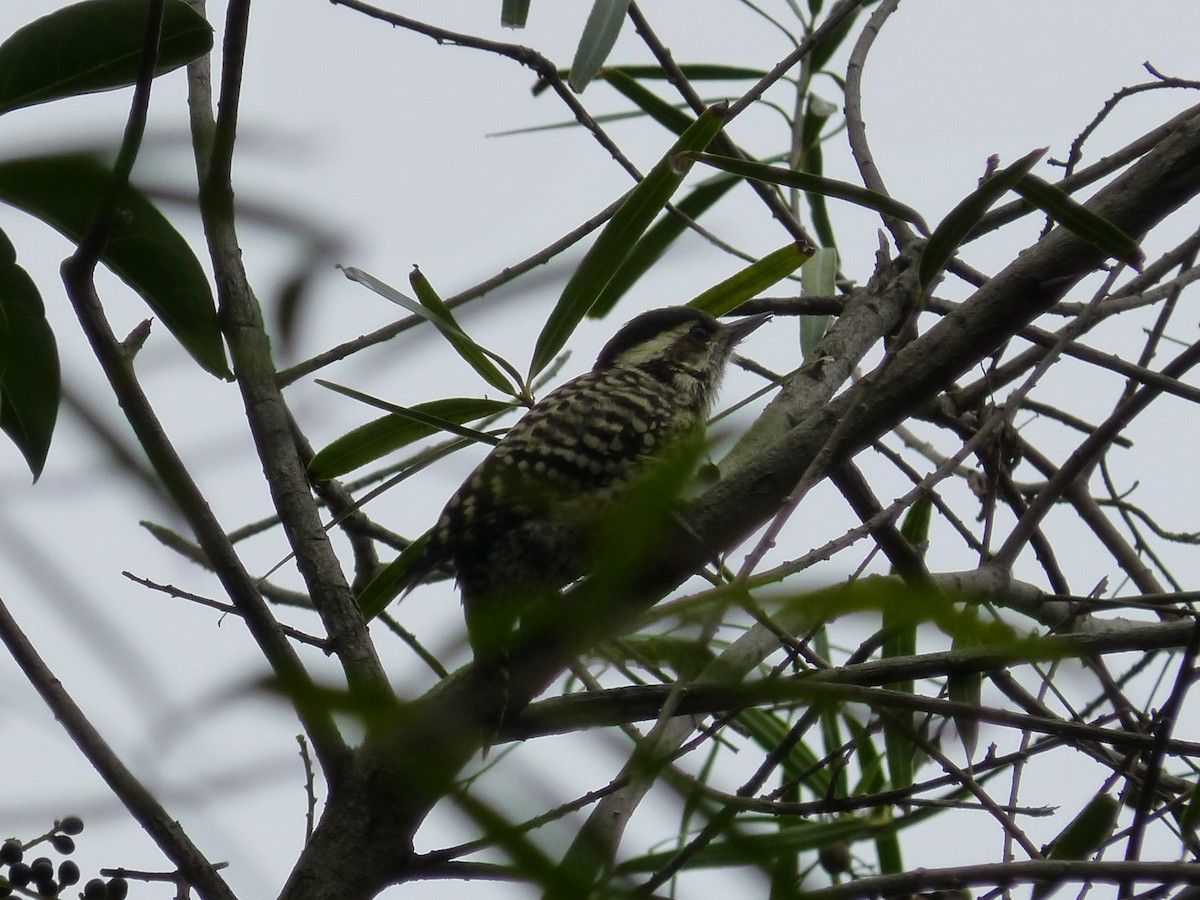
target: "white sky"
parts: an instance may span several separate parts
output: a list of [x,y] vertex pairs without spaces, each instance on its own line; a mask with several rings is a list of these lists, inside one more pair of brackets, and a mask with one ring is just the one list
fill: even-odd
[[[565,120],[567,114],[552,96],[530,97],[533,76],[510,61],[435,43],[320,0],[258,1],[253,12],[235,183],[239,199],[279,207],[344,242],[337,259],[402,287],[414,263],[446,297],[529,255],[610,203],[630,181],[579,128],[493,139],[490,133]],[[109,476],[103,453],[65,412],[44,476],[34,487],[16,450],[0,442],[0,595],[90,716],[211,857],[232,862],[226,876],[243,897],[271,897],[286,876],[302,841],[302,779],[291,716],[247,688],[265,669],[238,623],[146,591],[121,577],[121,570],[213,594],[213,580],[160,548],[136,523],[164,516],[147,495]],[[865,115],[878,164],[892,192],[934,222],[973,187],[991,153],[1007,162],[1040,145],[1057,157],[1114,90],[1145,80],[1144,59],[1168,74],[1195,78],[1200,6],[1189,0],[1158,0],[1141,6],[1097,0],[907,0],[878,41],[865,75]],[[99,866],[164,867],[158,853],[113,803],[6,655],[0,657],[0,763],[8,774],[0,801],[0,832],[31,836],[57,816],[80,811],[90,827],[78,841],[85,878]],[[137,364],[167,426],[228,529],[267,515],[269,506],[245,437],[235,389],[199,374],[158,326]],[[643,9],[680,62],[716,61],[767,68],[789,50],[781,35],[735,2],[646,2]],[[480,391],[470,371],[439,341],[424,335],[375,349],[320,374],[403,404]],[[67,242],[12,209],[0,208],[0,223],[43,292],[61,349],[65,381],[119,427],[119,415],[70,313],[55,274]],[[0,120],[0,157],[114,140],[124,123],[128,90],[18,111]],[[524,33],[499,29],[499,3],[392,3],[389,8],[453,28],[531,45],[563,66],[569,64],[588,6],[542,1]],[[1195,489],[1178,479],[1180,434],[1196,411],[1169,399],[1137,426],[1142,455],[1125,477],[1143,479],[1142,501],[1166,512],[1168,527],[1194,531]],[[299,346],[280,353],[289,363],[392,320],[396,310],[339,275],[330,263],[319,270]],[[523,364],[568,263],[556,263],[554,272],[462,316],[474,336]],[[145,182],[181,186],[189,183],[182,71],[156,83],[149,145],[138,170]],[[686,301],[738,265],[694,239],[639,288],[616,320],[644,308]],[[396,530],[411,534],[427,527],[468,466],[465,457],[382,499],[372,511]],[[246,225],[242,226],[248,269],[267,307],[305,252],[295,239]],[[1089,144],[1091,161],[1194,102],[1194,96],[1156,91],[1129,102]],[[317,447],[370,416],[349,401],[305,383],[290,392],[298,415]],[[709,222],[741,247],[762,253],[785,241],[753,199],[738,199]],[[834,205],[843,269],[861,281],[870,274],[878,224],[868,216]],[[444,649],[458,632],[457,603],[449,592],[423,591],[406,610],[424,637]],[[540,769],[533,785],[513,766],[511,802],[570,797],[570,774],[561,763]],[[736,121],[732,135],[753,152],[773,152],[783,144],[782,120],[764,109]],[[653,125],[625,122],[610,131],[644,170],[670,141]],[[585,789],[603,785],[620,756],[578,741],[555,741],[548,759],[596,760]],[[124,333],[148,313],[114,278],[100,284],[115,330]],[[748,347],[767,364],[785,370],[795,353],[794,338],[783,324]],[[565,374],[585,369],[617,321],[584,325]],[[1007,260],[1029,229],[971,248],[969,261],[990,272]],[[0,3],[0,36],[60,5],[29,0]],[[1084,593],[1112,567],[1085,552],[1065,561],[1076,592]],[[427,676],[383,636],[398,685],[417,691]],[[277,533],[246,545],[251,571],[263,571],[282,555]],[[583,97],[594,113],[625,108],[606,85],[594,85]],[[825,151],[829,175],[855,179],[839,138]],[[630,31],[613,53],[615,62],[648,62]],[[458,883],[411,885],[403,896],[454,897]],[[1115,378],[1092,385],[1098,417],[1123,385]],[[820,535],[850,516],[825,492]],[[947,863],[941,846],[924,858],[906,843],[908,865]],[[529,896],[510,887],[475,884],[471,896]],[[186,235],[199,237],[191,210],[167,210]],[[995,857],[999,843],[990,825],[977,851]],[[840,563],[812,576],[830,582],[846,573]],[[670,814],[643,815],[669,834]],[[143,888],[134,897],[170,897],[169,889]],[[1178,555],[1179,574],[1191,576],[1191,559]],[[786,19],[785,4],[768,0],[767,9]],[[732,377],[727,397],[751,382]],[[817,89],[840,101],[828,80]]]

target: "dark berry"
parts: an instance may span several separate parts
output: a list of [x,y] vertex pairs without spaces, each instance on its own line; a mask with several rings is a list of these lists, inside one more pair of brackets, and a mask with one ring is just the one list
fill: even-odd
[[78,835],[84,828],[84,824],[81,818],[77,816],[67,816],[58,823],[58,828],[67,835]]
[[127,880],[120,876],[115,876],[107,882],[107,900],[125,900],[128,893],[129,888]]
[[849,845],[844,842],[836,842],[821,847],[818,852],[818,859],[825,871],[831,874],[838,874],[850,872],[852,861]]
[[76,848],[74,840],[70,837],[64,834],[54,834],[51,839],[51,843],[55,850],[64,855],[68,855],[74,852]]
[[37,891],[40,896],[54,898],[58,897],[58,886],[52,877],[48,879],[37,879],[34,883]]
[[58,879],[61,885],[65,887],[78,883],[80,879],[80,871],[78,865],[72,861],[69,860],[61,862],[58,869]]
[[46,857],[37,857],[29,866],[32,878],[36,880],[42,880],[53,877],[54,869],[53,861]]
[[23,853],[22,844],[16,840],[11,839],[3,842],[0,846],[0,863],[11,865],[11,864],[20,862],[23,857]]
[[106,883],[102,879],[94,878],[84,885],[83,896],[86,900],[106,900],[108,895]]
[[12,884],[18,887],[26,887],[32,878],[29,864],[21,862],[10,866],[7,877]]

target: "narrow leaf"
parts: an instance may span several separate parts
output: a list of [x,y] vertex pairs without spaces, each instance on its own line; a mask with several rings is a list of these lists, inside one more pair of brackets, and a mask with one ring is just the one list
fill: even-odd
[[[186,241],[148,199],[129,185],[120,192],[117,225],[101,256],[101,262],[142,297],[167,328],[201,366],[218,377],[231,379],[211,290],[205,272]],[[94,158],[82,156],[59,156],[12,160],[0,163],[0,201],[32,214],[77,243],[87,231],[94,214],[110,191],[111,172]]]
[[609,55],[621,30],[630,0],[594,0],[593,4],[578,45],[568,78],[569,85],[575,92],[582,92],[595,76]]
[[[459,326],[451,311],[419,270],[415,266],[409,276],[410,282],[421,304],[431,313],[430,317],[435,325],[460,356],[490,385],[503,392],[515,397],[520,396],[520,392],[489,358],[501,359],[472,340]],[[500,360],[516,379],[520,384],[520,376],[506,361]]]
[[[836,292],[837,250],[827,247],[816,250],[810,259],[802,265],[801,272],[802,294],[806,296],[833,296]],[[800,320],[800,339],[803,358],[807,361],[824,335],[833,316],[827,314],[820,315],[803,315]]]
[[[821,134],[827,122],[837,111],[836,105],[812,93],[807,98],[801,131],[801,154],[796,169],[819,177],[823,176],[823,153]],[[814,191],[805,191],[816,235],[824,247],[834,248],[836,244],[825,195]]]
[[770,253],[699,295],[688,304],[718,317],[730,311],[790,275],[813,255],[812,247],[800,242],[792,242]]
[[[1106,793],[1100,793],[1093,798],[1050,844],[1044,852],[1049,860],[1083,860],[1093,855],[1109,840],[1117,823],[1121,807],[1120,802]],[[1034,884],[1030,900],[1044,900],[1056,892],[1062,882],[1039,882]]]
[[997,200],[1015,186],[1045,154],[1046,147],[1031,152],[1006,168],[1000,169],[984,179],[977,189],[965,198],[950,211],[930,236],[922,253],[918,268],[919,282],[922,290],[927,290],[956,252],[965,237]]
[[501,27],[520,29],[526,26],[530,5],[530,0],[503,0],[501,15]]
[[[679,69],[689,81],[720,80],[759,80],[767,74],[765,70],[754,68],[709,64],[681,64]],[[635,65],[605,67],[605,73],[618,71],[632,78],[644,80],[649,79],[666,80],[670,77],[661,66]]]
[[[441,431],[449,431],[451,426],[473,421],[514,408],[514,404],[480,398],[450,398],[418,404],[405,413],[392,413],[356,428],[333,441],[314,456],[308,468],[311,477],[320,480],[328,480],[352,471],[414,442]],[[441,428],[432,424],[441,421]]]
[[726,106],[720,105],[707,109],[629,194],[598,237],[565,287],[563,293],[539,336],[531,365],[530,378],[544,369],[564,345],[639,239],[681,184],[690,165],[679,165],[678,154],[705,148],[721,129]]
[[1027,174],[1015,183],[1014,190],[1027,201],[1044,211],[1055,221],[1073,233],[1103,249],[1112,257],[1126,263],[1139,272],[1145,257],[1138,243],[1115,225],[1078,202],[1060,188],[1032,174]]
[[[0,113],[65,97],[123,87],[135,83],[142,53],[148,6],[147,0],[86,0],[57,10],[18,29],[0,47]],[[166,73],[206,54],[214,41],[211,26],[182,0],[166,0],[156,74]]]
[[14,263],[2,263],[0,267],[0,426],[24,457],[35,479],[41,475],[48,453],[61,397],[59,362],[54,335],[46,319],[40,294],[25,270]]
[[928,230],[921,215],[912,208],[891,198],[851,183],[828,178],[810,173],[772,166],[753,161],[705,153],[690,153],[692,159],[722,170],[747,178],[846,200],[855,204],[911,223],[925,234]]
[[390,403],[350,388],[320,379],[315,379],[315,383],[348,397],[413,421],[419,424],[428,426],[435,431],[445,431],[470,440],[495,446],[498,441],[494,436],[464,427],[447,419],[428,414],[415,407],[411,408]]
[[[670,247],[689,227],[682,217],[665,212],[634,246],[588,312],[589,317],[600,318],[608,314],[617,303],[664,254]],[[718,176],[712,180],[698,185],[675,205],[676,209],[690,220],[697,220],[740,181],[734,177]]]
[[366,585],[357,598],[358,604],[365,618],[369,621],[382,613],[401,592],[407,587],[416,567],[421,561],[424,549],[430,537],[427,531],[404,549],[398,557],[386,566]]
[[407,310],[411,313],[432,322],[436,322],[435,314],[425,307],[417,300],[408,296],[385,282],[362,270],[352,266],[343,266],[339,264],[338,267],[348,279],[365,286],[377,294]]
[[675,134],[680,135],[689,127],[694,120],[688,113],[664,100],[621,69],[604,69],[600,76],[620,93],[653,119]]

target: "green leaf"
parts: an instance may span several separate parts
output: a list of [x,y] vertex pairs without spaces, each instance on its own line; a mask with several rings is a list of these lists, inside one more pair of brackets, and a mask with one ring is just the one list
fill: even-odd
[[688,154],[691,159],[742,177],[842,199],[863,207],[911,223],[925,234],[928,230],[920,213],[905,204],[857,185],[813,174],[715,154],[693,152]]
[[[146,0],[86,0],[57,10],[18,29],[0,47],[0,113],[66,97],[122,87],[135,82],[142,54],[148,7]],[[182,0],[166,0],[156,74],[166,73],[208,53],[213,44],[212,27]]]
[[609,55],[621,30],[631,0],[594,0],[571,66],[568,82],[573,91],[582,92],[595,76]]
[[59,362],[54,335],[44,315],[43,303],[35,285],[23,268],[13,263],[0,263],[0,427],[23,455],[36,481],[42,471],[48,454],[61,397]]
[[[202,368],[219,377],[231,380],[211,289],[204,271],[190,247],[167,219],[137,190],[127,185],[119,194],[116,227],[99,260],[141,297]],[[112,173],[95,158],[84,156],[57,156],[12,160],[0,163],[0,200],[37,217],[73,241],[79,242],[90,227],[94,214],[110,191]]]
[[677,135],[681,135],[694,121],[693,117],[683,110],[667,102],[620,69],[604,69],[600,76],[615,89],[658,123]]
[[[381,296],[432,323],[469,365],[490,384],[503,392],[522,400],[526,398],[525,387],[518,371],[503,358],[473,341],[460,327],[449,309],[415,266],[409,280],[418,295],[418,299],[413,299],[387,283],[358,268],[338,265],[338,267],[348,279],[364,285]],[[520,387],[520,393],[513,385],[489,360],[497,361]]]
[[1200,782],[1192,786],[1186,805],[1181,814],[1176,813],[1180,830],[1186,832],[1194,831],[1200,823]]
[[538,338],[531,364],[530,378],[542,371],[559,352],[637,242],[683,181],[689,165],[679,165],[678,154],[705,148],[721,129],[726,107],[720,104],[705,111],[629,194],[595,241],[570,279]]
[[359,607],[368,622],[385,610],[391,603],[408,585],[418,564],[421,562],[425,547],[430,537],[430,532],[426,532],[407,546],[397,558],[382,569],[366,586],[359,595],[357,600]]
[[1073,233],[1103,249],[1112,257],[1126,263],[1140,273],[1145,258],[1138,242],[1106,219],[1079,203],[1059,188],[1032,174],[1027,174],[1016,182],[1013,190],[1027,201],[1045,212],[1055,221]]
[[933,503],[928,494],[921,494],[913,504],[906,514],[901,527],[901,534],[909,544],[918,549],[923,548],[928,540],[932,517]]
[[1121,808],[1121,802],[1106,793],[1100,793],[1094,797],[1052,842],[1046,852],[1048,859],[1075,860],[1084,859],[1099,850],[1113,833]]
[[498,439],[488,434],[463,427],[449,420],[428,414],[415,407],[411,408],[401,406],[373,397],[357,390],[320,379],[315,379],[315,383],[341,394],[364,403],[430,427],[435,431],[445,431],[474,441],[491,445],[498,443]]
[[513,376],[518,384],[522,383],[520,375],[504,360],[475,342],[461,328],[448,308],[418,268],[414,267],[410,275],[410,282],[422,306],[429,311],[431,320],[456,351],[488,384],[511,396],[520,397],[521,393],[488,357],[498,360]]
[[[438,431],[449,431],[451,427],[513,409],[515,404],[481,398],[448,398],[419,404],[403,413],[392,413],[356,428],[333,441],[314,456],[308,467],[310,475],[317,480],[327,480],[345,474]],[[432,423],[441,421],[441,427]]]
[[[759,80],[768,73],[763,69],[709,64],[681,64],[679,69],[689,81],[720,80]],[[626,66],[605,67],[604,75],[610,72],[618,71],[634,79],[651,79],[666,80],[671,78],[660,65],[628,65]]]
[[[808,261],[801,266],[801,278],[802,294],[808,296],[834,296],[836,292],[837,250],[827,247],[816,250]],[[817,345],[824,336],[829,324],[833,317],[827,313],[820,315],[803,315],[800,320],[800,339],[803,358],[808,361]]]
[[[661,216],[655,224],[639,239],[589,310],[588,317],[600,318],[609,313],[616,304],[663,255],[676,240],[687,230],[688,226],[682,218],[668,212]],[[697,186],[675,205],[678,211],[692,220],[697,220],[739,182],[737,178],[721,176]]]
[[530,0],[503,0],[501,15],[501,27],[516,28],[522,28],[526,26],[530,5]]
[[687,304],[717,317],[721,316],[790,275],[812,256],[812,250],[806,243],[792,242],[770,253],[699,295]]
[[[801,785],[816,796],[825,796],[831,788],[831,767],[820,765],[820,756],[815,753],[802,741],[797,741],[787,755],[780,762],[785,781],[802,780]],[[769,752],[774,752],[788,736],[791,725],[777,714],[768,710],[756,708],[747,708],[738,713],[737,723],[760,747]]]
[[999,170],[984,179],[977,189],[957,204],[931,234],[922,253],[918,268],[919,283],[923,292],[928,290],[958,249],[967,235],[1001,196],[1014,188],[1046,152],[1046,147],[1031,152],[1009,166]]
[[[725,841],[715,841],[692,856],[685,865],[685,869],[713,868],[737,865],[760,865],[781,855],[815,851],[834,842],[873,839],[881,834],[895,831],[928,817],[928,813],[916,813],[889,821],[864,817],[844,817],[836,820],[800,822],[789,828],[755,834],[744,833]],[[671,860],[677,851],[667,850],[626,860],[615,867],[619,874],[655,871]]]
[[[821,134],[827,122],[839,110],[836,105],[810,92],[807,98],[801,129],[801,152],[796,169],[819,177],[823,176],[823,153]],[[833,249],[836,244],[825,195],[814,191],[805,191],[815,231],[822,245]]]
[[[1121,807],[1120,802],[1106,793],[1100,793],[1094,797],[1049,845],[1045,850],[1046,858],[1052,860],[1083,860],[1093,855],[1109,840],[1117,823]],[[1030,900],[1044,900],[1060,888],[1061,882],[1041,882],[1034,884]]]

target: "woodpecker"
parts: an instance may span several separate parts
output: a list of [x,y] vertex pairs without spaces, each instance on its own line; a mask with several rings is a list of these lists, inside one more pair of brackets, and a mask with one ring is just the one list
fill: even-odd
[[589,537],[608,506],[623,496],[655,460],[704,426],[733,348],[768,318],[768,314],[752,315],[725,324],[697,309],[679,306],[651,310],[632,319],[603,347],[592,370],[562,385],[538,402],[516,423],[448,501],[432,530],[409,587],[437,568],[452,567],[462,594],[469,639],[477,662],[502,662],[522,608],[563,588],[589,571]]

